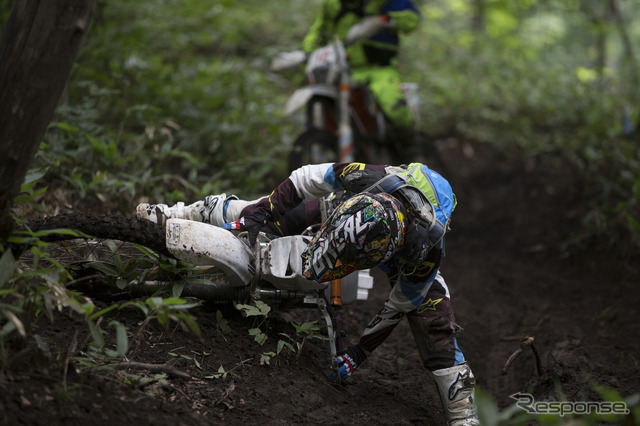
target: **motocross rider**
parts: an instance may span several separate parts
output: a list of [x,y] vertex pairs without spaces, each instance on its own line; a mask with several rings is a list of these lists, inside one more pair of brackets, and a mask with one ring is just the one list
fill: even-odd
[[[411,0],[324,0],[321,12],[315,20],[302,43],[302,49],[309,53],[331,42],[333,37],[337,36],[342,40],[354,39],[359,40],[346,47],[354,81],[368,85],[376,98],[381,108],[394,127],[402,143],[407,145],[410,141],[415,120],[414,112],[407,103],[402,90],[400,76],[397,69],[397,56],[399,44],[399,33],[409,33],[417,29],[420,19],[418,10]],[[369,34],[372,36],[364,39],[360,38]]]
[[[328,163],[301,167],[296,170],[269,195],[253,201],[245,201],[225,194],[209,196],[204,200],[185,206],[183,202],[173,206],[141,204],[137,207],[137,216],[158,223],[173,217],[201,221],[225,228],[247,231],[253,245],[260,230],[281,236],[300,234],[310,225],[323,223],[302,256],[304,274],[307,278],[322,282],[341,277],[355,270],[378,267],[388,274],[392,288],[387,301],[377,315],[370,321],[357,344],[346,349],[337,359],[341,378],[348,379],[390,334],[403,317],[407,317],[424,366],[431,372],[437,385],[449,425],[478,425],[474,396],[475,379],[457,343],[456,335],[463,330],[455,323],[448,287],[438,269],[444,246],[443,241],[456,200],[449,184],[440,174],[419,163],[396,167],[358,163]],[[330,212],[326,212],[320,197],[341,192],[347,198]]]

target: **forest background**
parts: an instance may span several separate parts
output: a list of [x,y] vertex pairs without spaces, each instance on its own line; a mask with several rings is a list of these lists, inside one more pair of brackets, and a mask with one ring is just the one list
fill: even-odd
[[[260,1],[122,1],[100,1],[68,83],[64,98],[35,158],[28,182],[46,182],[59,208],[91,204],[96,210],[128,212],[142,199],[169,203],[194,200],[213,193],[236,193],[244,197],[263,194],[289,174],[284,159],[303,124],[301,116],[290,118],[281,116],[287,96],[302,83],[302,71],[280,76],[269,71],[270,60],[281,51],[296,50],[320,7],[320,1],[279,1],[278,6]],[[541,158],[550,153],[561,153],[592,182],[592,189],[585,201],[582,238],[601,237],[609,244],[639,232],[640,172],[638,150],[640,75],[637,56],[640,43],[639,0],[453,0],[419,1],[423,21],[418,31],[403,39],[399,68],[406,81],[418,82],[421,108],[419,128],[435,139],[458,138],[484,142],[499,151],[518,146],[526,157]],[[4,2],[0,12],[0,26],[6,19],[14,2]]]
[[[72,210],[81,210],[132,215],[137,203],[191,201],[222,192],[248,198],[266,193],[289,174],[286,157],[303,126],[303,116],[284,117],[282,111],[288,96],[303,83],[302,70],[279,75],[269,71],[269,63],[278,53],[297,49],[321,4],[320,0],[296,1],[107,0],[99,2],[56,113],[44,137],[16,203],[17,219]],[[494,152],[496,162],[515,150],[526,163],[544,164],[547,159],[560,157],[587,182],[582,206],[577,206],[579,227],[566,242],[567,249],[591,244],[596,249],[614,249],[622,258],[640,250],[640,76],[638,57],[640,42],[640,0],[426,0],[418,2],[424,19],[418,31],[404,38],[399,63],[405,81],[418,83],[420,99],[419,128],[440,145],[449,140],[471,140]],[[21,333],[38,312],[23,310],[24,299],[4,308],[0,324],[1,361],[8,354],[5,342]],[[25,278],[1,271],[3,304]],[[4,27],[15,1],[0,4],[0,30]],[[43,293],[37,290],[40,305],[43,309]],[[0,266],[9,261],[4,251]]]

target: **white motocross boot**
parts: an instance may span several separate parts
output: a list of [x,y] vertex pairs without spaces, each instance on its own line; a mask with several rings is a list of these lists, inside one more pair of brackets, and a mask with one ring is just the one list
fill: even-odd
[[[249,203],[241,201],[234,195],[228,196],[225,194],[207,196],[205,199],[185,206],[184,202],[180,202],[170,207],[165,204],[139,204],[136,209],[136,216],[141,219],[146,219],[156,223],[164,224],[168,218],[177,218],[203,222],[217,226],[221,226],[230,221],[235,220],[235,217],[228,217],[237,215],[241,209]],[[231,210],[235,213],[231,215],[226,213],[232,200],[235,204]]]
[[475,378],[467,362],[454,366],[454,367],[432,371],[433,376],[438,388],[445,412],[448,424],[451,426],[474,426],[479,425],[477,414],[477,410],[474,399],[474,392]]

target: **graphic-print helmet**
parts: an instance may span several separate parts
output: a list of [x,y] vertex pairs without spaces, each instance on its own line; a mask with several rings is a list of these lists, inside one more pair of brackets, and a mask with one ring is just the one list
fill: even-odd
[[387,194],[362,193],[347,200],[337,207],[313,238],[302,255],[304,277],[320,282],[324,282],[343,277],[354,271],[370,268],[388,260],[399,249],[403,246],[406,226],[406,212],[402,204],[395,198]]

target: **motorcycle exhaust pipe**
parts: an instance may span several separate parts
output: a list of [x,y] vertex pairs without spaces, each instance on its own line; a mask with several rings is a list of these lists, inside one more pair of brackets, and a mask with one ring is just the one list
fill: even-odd
[[[245,301],[252,298],[260,300],[271,301],[303,301],[306,297],[315,296],[314,292],[291,290],[284,290],[258,287],[252,294],[251,290],[249,286],[236,286],[226,283],[209,284],[184,282],[182,297],[192,297],[211,302]],[[172,286],[176,284],[175,282],[153,281],[147,281],[142,284],[135,282],[130,283],[127,288],[136,292],[146,294],[147,295],[159,290],[170,290]],[[315,297],[312,303],[315,303]]]

